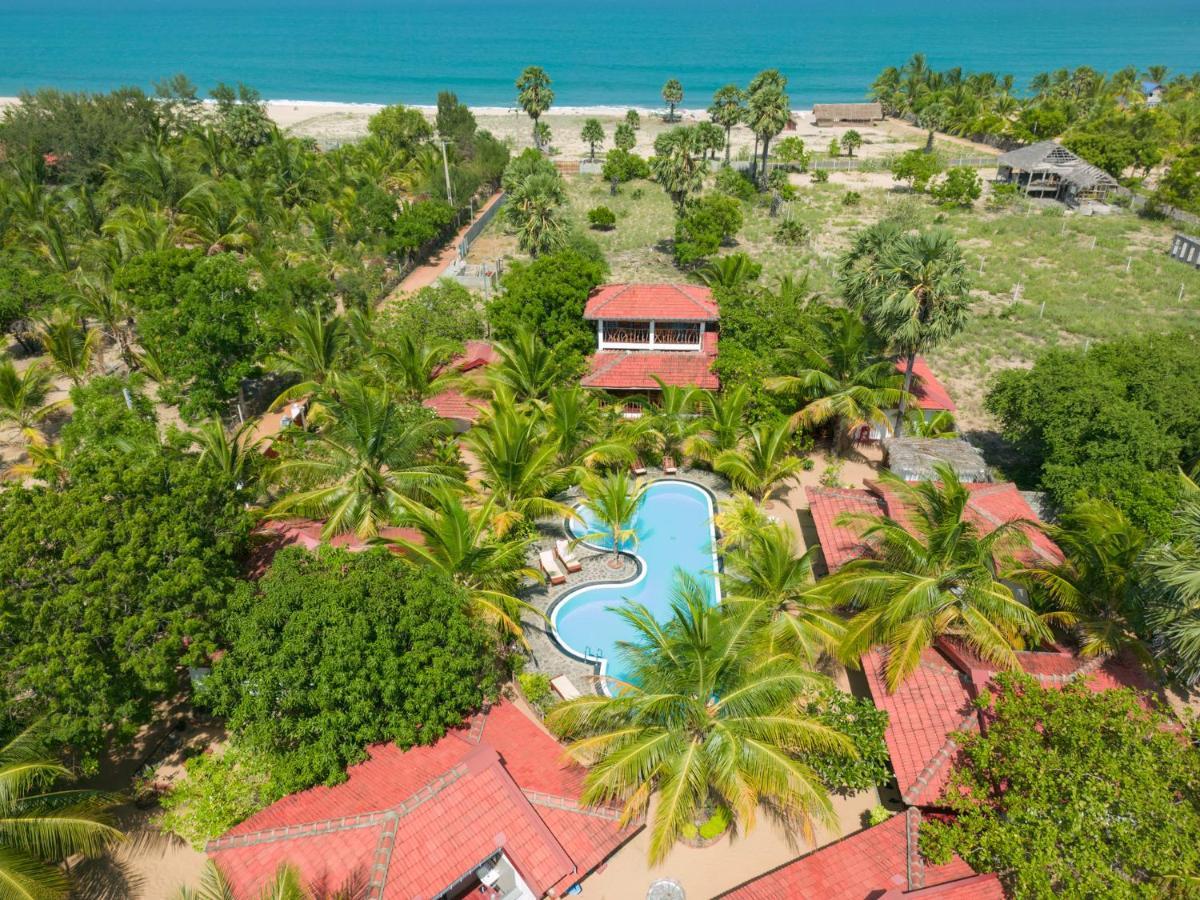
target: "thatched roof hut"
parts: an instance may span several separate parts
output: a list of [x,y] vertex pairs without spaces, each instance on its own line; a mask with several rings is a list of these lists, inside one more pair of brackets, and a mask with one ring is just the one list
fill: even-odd
[[816,126],[824,126],[838,124],[857,124],[866,125],[873,124],[883,119],[882,106],[878,103],[848,103],[844,104],[813,104],[813,115]]
[[1117,181],[1105,171],[1087,162],[1055,141],[1047,140],[1006,152],[997,159],[999,181],[1019,185],[1027,195],[1071,202],[1087,199],[1104,200],[1109,192],[1119,187]]
[[933,468],[937,463],[948,463],[962,482],[978,483],[991,481],[989,470],[981,452],[966,440],[938,438],[892,438],[882,441],[889,470],[906,481],[929,481],[938,478]]

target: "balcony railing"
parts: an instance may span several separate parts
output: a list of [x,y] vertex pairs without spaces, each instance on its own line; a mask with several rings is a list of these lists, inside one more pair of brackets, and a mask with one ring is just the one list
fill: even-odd
[[700,325],[687,323],[629,322],[601,322],[599,334],[599,349],[657,349],[698,350],[702,347],[703,331]]

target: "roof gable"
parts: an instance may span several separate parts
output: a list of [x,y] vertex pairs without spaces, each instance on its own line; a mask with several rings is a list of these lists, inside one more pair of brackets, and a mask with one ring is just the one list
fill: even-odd
[[718,305],[708,287],[686,284],[613,283],[600,286],[588,297],[583,317],[588,320],[604,319],[642,321],[717,321],[719,317]]

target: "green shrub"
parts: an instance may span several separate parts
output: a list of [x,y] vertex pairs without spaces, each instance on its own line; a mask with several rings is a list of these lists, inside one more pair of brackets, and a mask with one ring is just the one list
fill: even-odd
[[774,155],[780,162],[796,165],[800,172],[806,171],[811,155],[806,151],[804,142],[800,137],[790,136],[777,142],[774,149]]
[[768,184],[782,199],[787,200],[795,199],[796,194],[796,188],[791,184],[788,170],[777,168],[771,171],[768,177]]
[[849,191],[842,197],[842,205],[849,207],[858,205],[861,203],[862,197],[860,193],[856,191]]
[[942,168],[941,163],[936,154],[932,153],[927,153],[920,149],[913,149],[901,155],[892,162],[892,170],[893,178],[898,181],[908,181],[912,189],[919,192],[924,192],[927,188],[930,181],[939,174]]
[[849,793],[877,786],[888,781],[891,776],[888,752],[884,737],[888,722],[888,713],[878,708],[869,700],[835,690],[809,705],[809,712],[824,724],[850,737],[857,752],[856,757],[817,753],[809,756],[806,760],[820,776],[830,791],[837,793]]
[[968,167],[956,167],[949,170],[943,179],[932,188],[930,192],[935,199],[944,205],[970,207],[982,194],[982,182],[976,171]]
[[517,677],[523,694],[528,702],[538,708],[543,709],[552,698],[550,678],[543,673],[534,672],[530,673],[522,673]]
[[817,169],[812,172],[812,180],[814,183],[823,184],[829,182],[829,172],[824,169]]
[[614,180],[623,183],[636,179],[648,178],[650,174],[649,166],[646,160],[634,153],[617,147],[607,152],[601,175],[605,180],[610,182]]
[[882,824],[892,817],[893,813],[889,810],[881,805],[876,805],[867,811],[866,818],[868,827],[873,827]]
[[753,198],[756,192],[755,187],[745,173],[731,167],[723,167],[718,171],[715,181],[715,187],[718,192],[731,196],[743,201],[748,201]]
[[695,840],[699,838],[706,841],[712,840],[725,832],[731,823],[729,812],[723,807],[717,807],[705,822],[701,823],[698,828],[694,823],[688,822],[683,825],[681,830],[685,838],[689,840]]
[[681,265],[693,264],[715,253],[723,242],[728,241],[742,227],[744,220],[741,205],[736,199],[715,192],[690,203],[685,213],[676,223],[674,249],[676,261]]
[[811,226],[794,219],[789,219],[779,223],[776,230],[776,238],[782,242],[794,245],[801,245],[807,242],[811,236]]
[[614,212],[606,206],[602,205],[593,208],[587,212],[588,221],[592,228],[599,230],[610,230],[616,225],[616,216]]
[[1011,183],[995,184],[990,189],[987,206],[995,208],[1005,208],[1016,202],[1020,196],[1019,184]]
[[272,755],[257,753],[233,744],[222,753],[203,753],[185,762],[186,777],[174,785],[160,800],[163,811],[159,824],[164,830],[177,835],[198,851],[202,851],[207,842],[219,836],[254,813],[284,796],[286,792],[274,776],[276,761]]

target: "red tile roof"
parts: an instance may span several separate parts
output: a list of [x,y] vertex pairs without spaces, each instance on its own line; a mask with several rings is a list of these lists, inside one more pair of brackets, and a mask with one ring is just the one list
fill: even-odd
[[889,900],[902,897],[937,898],[941,900],[1003,900],[1005,895],[998,876],[992,872],[941,884],[905,893],[890,891],[882,895],[880,900]]
[[[975,873],[957,856],[945,865],[930,865],[919,853],[917,839],[921,817],[918,810],[912,809],[799,858],[721,895],[726,900],[872,900],[889,891],[910,892],[975,878]],[[982,898],[1003,894],[978,894]]]
[[499,356],[495,348],[490,342],[481,340],[469,340],[465,342],[463,353],[452,360],[450,364],[462,372],[468,372],[491,364],[497,361]]
[[719,309],[708,287],[688,284],[671,284],[619,283],[599,286],[587,300],[584,316],[587,320],[604,319],[646,321],[651,320],[674,321],[718,321]]
[[[247,565],[247,576],[255,580],[265,574],[277,553],[286,547],[299,546],[313,551],[323,543],[322,533],[323,523],[315,520],[298,519],[264,520],[252,532],[252,547]],[[361,552],[373,547],[350,532],[333,537],[328,544],[353,552]],[[423,538],[420,532],[412,528],[384,527],[379,530],[380,537],[395,539],[401,538],[415,542],[421,542]],[[393,547],[393,552],[403,552],[399,547]]]
[[582,386],[612,390],[660,390],[653,376],[658,376],[665,384],[683,387],[693,386],[711,390],[719,389],[721,383],[711,368],[716,358],[715,353],[680,351],[600,351],[591,356],[589,373],[581,379]]
[[432,898],[501,849],[539,897],[552,890],[559,893],[581,879],[641,827],[619,829],[616,810],[582,807],[577,803],[584,773],[562,760],[562,747],[511,703],[503,702],[432,745],[403,751],[390,743],[370,747],[368,761],[349,768],[347,781],[334,787],[318,786],[280,800],[209,844],[208,852],[231,881],[236,897],[254,897],[283,861],[297,864],[306,878],[313,877],[334,888],[349,882],[367,885],[366,898]]
[[422,405],[434,411],[440,418],[458,420],[471,424],[477,422],[488,402],[480,398],[470,398],[460,391],[455,389],[449,389],[424,400]]
[[889,724],[884,736],[903,801],[911,805],[928,805],[938,799],[950,773],[950,761],[957,747],[948,737],[952,731],[978,728],[978,716],[972,705],[973,693],[970,679],[937,649],[929,648],[923,651],[921,661],[916,670],[891,695],[887,692],[883,668],[885,660],[881,652],[873,651],[862,658],[863,669],[876,705],[889,713]]
[[[916,400],[915,405],[924,410],[941,410],[956,411],[956,407],[946,389],[938,380],[923,357],[917,356],[914,363],[914,373],[915,377],[912,392]],[[895,365],[902,374],[906,369],[907,362],[905,358],[900,358]]]
[[848,561],[863,554],[867,548],[860,536],[861,528],[834,524],[842,514],[880,515],[886,513],[886,506],[881,498],[866,490],[805,487],[804,491],[817,529],[821,550],[829,572],[834,571]]

